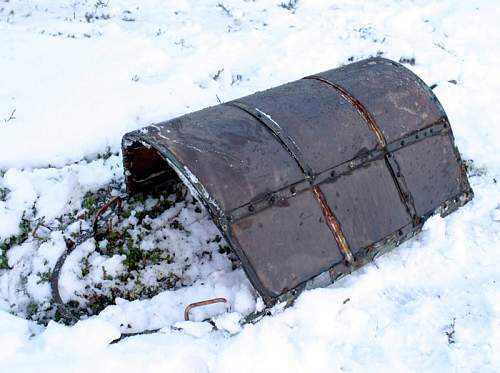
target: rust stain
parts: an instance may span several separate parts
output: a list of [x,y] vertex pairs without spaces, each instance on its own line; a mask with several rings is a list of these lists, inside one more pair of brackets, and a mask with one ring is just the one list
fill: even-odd
[[227,303],[227,299],[220,297],[222,298],[215,298],[207,300],[192,303],[188,305],[185,309],[184,313],[184,317],[185,321],[189,321],[189,312],[194,308],[200,307],[212,304],[219,303]]
[[312,79],[320,81],[332,87],[338,91],[342,96],[345,99],[354,107],[365,120],[368,125],[374,134],[378,142],[381,147],[386,147],[386,142],[385,137],[371,114],[364,106],[361,102],[343,87],[327,79],[317,76],[309,76],[304,79]]
[[322,212],[327,224],[333,235],[338,245],[340,250],[349,264],[354,264],[354,258],[352,253],[348,245],[339,223],[333,213],[327,202],[325,197],[319,185],[315,185],[312,189],[315,198],[319,204],[321,208]]
[[121,207],[122,199],[120,196],[115,196],[108,201],[101,207],[100,207],[95,215],[93,225],[93,229],[94,233],[97,232],[98,224],[100,218],[111,206],[115,204]]

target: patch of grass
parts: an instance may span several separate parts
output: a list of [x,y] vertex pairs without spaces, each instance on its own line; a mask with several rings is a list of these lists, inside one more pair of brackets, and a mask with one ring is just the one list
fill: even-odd
[[94,215],[101,206],[111,198],[110,191],[103,188],[96,191],[90,191],[86,192],[83,198],[82,206],[87,212],[88,217],[93,217]]
[[158,264],[162,262],[167,262],[165,263],[170,264],[174,263],[175,259],[175,254],[170,254],[170,253],[158,248],[149,251],[145,251],[143,255],[143,259],[146,261],[150,262],[152,264]]
[[97,159],[102,159],[106,160],[110,158],[113,154],[110,147],[108,146],[107,146],[104,152],[100,153],[97,154]]
[[[95,235],[96,242],[95,255],[101,255],[103,259],[121,255],[122,268],[118,273],[109,274],[103,265],[93,266],[89,254],[80,259],[81,273],[77,280],[84,284],[84,288],[71,295],[71,299],[66,305],[75,316],[86,316],[96,314],[115,301],[116,297],[133,300],[151,297],[165,290],[174,288],[181,283],[182,269],[167,266],[181,260],[187,269],[191,264],[190,259],[183,257],[177,257],[168,246],[168,240],[161,234],[161,230],[170,228],[190,234],[179,217],[183,206],[199,214],[203,212],[195,200],[186,199],[186,188],[174,188],[174,195],[169,191],[146,196],[140,194],[122,201],[121,206],[114,206],[107,210],[100,221],[99,234]],[[38,244],[44,239],[50,239],[50,232],[61,231],[65,239],[77,241],[87,233],[97,210],[122,188],[121,184],[113,183],[104,188],[86,192],[81,200],[81,206],[75,206],[75,209],[47,222],[42,218],[31,218],[37,216],[35,210],[29,209],[20,221],[20,234],[0,243],[0,269],[9,269],[7,259],[8,250],[14,245],[33,239]],[[52,300],[41,304],[32,298],[31,303],[24,305],[24,312],[30,319],[45,323],[54,318],[64,322],[57,308]],[[216,250],[211,250],[219,244],[224,252],[229,252],[229,247],[224,245],[221,235],[215,235],[207,241],[207,249],[201,253],[195,253],[192,258],[205,262],[213,260],[212,255],[218,255]],[[38,284],[43,284],[50,281],[52,274],[46,261],[43,266],[32,270]],[[98,154],[98,158],[106,159],[113,155],[108,147],[105,153]],[[144,240],[154,242],[154,246],[144,250],[141,244]],[[176,207],[172,214],[155,221],[167,210]],[[91,274],[102,270],[102,277],[96,279]],[[80,222],[80,230],[68,229],[69,225],[77,226]]]
[[7,252],[9,248],[10,248],[6,242],[2,242],[0,245],[0,270],[5,269],[10,269],[9,265],[8,264]]
[[52,274],[52,272],[50,268],[48,271],[42,272],[37,272],[37,277],[38,275],[39,279],[37,282],[37,284],[46,283],[47,283],[50,281]]
[[217,6],[219,8],[224,12],[227,16],[232,17],[232,15],[229,9],[222,3],[218,3]]
[[231,80],[231,85],[237,84],[241,82],[243,80],[243,76],[240,74],[233,74]]
[[404,64],[408,64],[412,66],[414,66],[416,62],[415,57],[400,57],[399,62],[399,63]]
[[218,252],[222,254],[226,254],[227,255],[231,253],[231,250],[229,246],[227,245],[219,245],[219,247]]
[[468,176],[471,177],[479,176],[484,176],[486,175],[488,171],[486,167],[484,166],[479,166],[471,159],[467,160],[464,160],[465,168]]
[[296,8],[299,2],[299,0],[290,0],[287,2],[283,2],[279,4],[279,7],[281,7],[285,9],[293,12],[296,11]]
[[130,271],[138,269],[140,261],[143,259],[143,253],[141,249],[137,246],[134,243],[132,239],[128,239],[126,245],[127,243],[127,248],[126,257],[124,261],[124,264],[128,269]]
[[453,344],[456,342],[455,339],[455,327],[456,319],[454,318],[452,322],[445,328],[445,335],[447,336],[448,342],[449,345]]
[[0,187],[0,201],[6,201],[7,195],[8,195],[10,191],[9,189],[4,187]]
[[29,220],[25,219],[24,214],[19,224],[19,227],[21,231],[19,235],[12,236],[5,240],[0,243],[0,269],[11,269],[8,265],[7,253],[10,248],[16,245],[19,245],[25,242],[28,238],[32,230],[32,228]]
[[28,317],[31,318],[38,312],[39,308],[39,304],[35,302],[31,302],[27,307],[27,309]]
[[97,199],[95,194],[89,191],[85,194],[83,198],[82,207],[87,210],[89,214],[93,214],[97,209]]
[[224,68],[220,68],[222,69],[219,69],[216,73],[212,75],[212,79],[215,81],[217,81],[221,78],[223,71],[224,73]]
[[21,232],[20,234],[11,238],[11,244],[20,244],[27,240],[32,230],[32,228],[29,220],[25,219],[23,215],[19,224],[19,229],[20,227]]
[[[89,23],[95,22],[93,21],[97,20],[106,20],[111,18],[110,14],[103,14],[102,10],[108,6],[109,2],[110,1],[106,1],[98,0],[94,5],[94,11],[92,12],[86,12],[84,16],[86,21]],[[102,13],[98,14],[100,8]]]
[[85,256],[82,260],[81,273],[82,271],[82,277],[85,277],[89,275],[90,271],[90,264],[88,258],[88,256]]
[[113,280],[113,276],[109,275],[106,271],[105,267],[103,266],[102,265],[103,279],[106,280],[111,281]]

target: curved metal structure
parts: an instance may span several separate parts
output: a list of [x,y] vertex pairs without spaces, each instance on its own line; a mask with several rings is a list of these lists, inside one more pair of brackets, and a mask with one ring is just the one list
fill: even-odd
[[123,152],[127,186],[130,193],[166,188],[182,181],[204,205],[230,246],[239,257],[250,280],[268,305],[292,298],[303,289],[327,285],[418,232],[426,219],[435,213],[448,214],[471,199],[473,195],[444,110],[431,90],[413,73],[398,63],[382,58],[371,58],[193,113],[126,134],[123,139]]

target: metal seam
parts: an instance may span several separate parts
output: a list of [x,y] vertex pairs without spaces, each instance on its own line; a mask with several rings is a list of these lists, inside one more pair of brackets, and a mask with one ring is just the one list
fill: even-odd
[[407,184],[401,173],[399,164],[393,155],[390,153],[384,157],[387,166],[392,177],[396,181],[396,185],[399,194],[405,207],[413,222],[418,223],[419,218],[417,215],[414,200],[409,189]]
[[291,138],[285,134],[279,125],[275,121],[271,119],[270,115],[257,108],[254,108],[244,103],[237,101],[227,102],[226,104],[240,109],[254,117],[270,131],[292,157],[296,162],[307,180],[312,180],[314,176],[312,169],[303,158],[302,153],[299,148]]
[[[296,161],[307,179],[312,182],[313,176],[312,168],[303,160],[300,150],[292,139],[284,133],[278,123],[271,119],[269,115],[257,108],[253,108],[241,102],[233,101],[227,104],[229,104],[238,108],[250,114],[266,126],[274,135]],[[354,263],[354,258],[337,219],[334,215],[323,193],[317,184],[312,189],[313,194],[320,207],[325,219],[326,224],[332,233],[338,245],[339,249],[349,264]]]
[[[303,79],[313,79],[324,83],[332,87],[338,91],[342,97],[348,101],[358,112],[365,120],[367,124],[374,134],[379,144],[382,148],[386,149],[387,145],[387,141],[376,121],[372,115],[360,101],[347,90],[343,87],[327,79],[317,76],[310,76]],[[418,224],[418,218],[416,215],[416,210],[413,198],[406,184],[404,177],[399,170],[399,166],[393,157],[391,157],[391,152],[388,152],[386,156],[386,164],[389,170],[393,180],[396,185],[400,198],[412,220],[414,224]]]
[[327,79],[323,78],[319,76],[314,75],[303,78],[304,79],[311,79],[319,81],[324,83],[332,87],[338,91],[342,97],[350,103],[365,120],[367,124],[376,137],[377,141],[381,147],[386,147],[386,140],[380,128],[371,114],[359,100],[343,87]]
[[[251,201],[228,212],[227,216],[232,221],[236,221],[245,217],[289,198],[310,188],[310,184],[304,180],[274,191],[264,196],[258,196]],[[341,176],[352,171],[352,170],[377,160],[383,160],[388,161],[385,157],[387,153],[379,149],[375,149],[366,154],[344,162],[343,163],[315,175],[315,179],[312,185],[320,185],[328,180]],[[409,134],[402,139],[397,140],[387,144],[386,151],[390,154],[408,145],[420,142],[429,137],[438,136],[446,136],[450,128],[441,120],[430,125],[415,132]]]
[[312,189],[313,194],[316,200],[320,206],[322,212],[326,223],[333,235],[341,252],[346,260],[350,264],[354,264],[354,257],[351,251],[343,233],[340,225],[338,221],[327,202],[326,198],[323,193],[319,185],[315,185]]
[[[396,240],[398,244],[405,241],[416,234],[421,230],[423,224],[420,222],[415,228],[409,224],[395,232],[370,246],[372,247],[365,255],[364,259],[360,260],[359,253],[368,249],[368,247],[363,248],[356,254],[357,262],[355,266],[347,267],[342,263],[336,264],[315,276],[301,285],[298,285],[295,289],[301,287],[304,289],[313,289],[323,286],[327,286],[333,283],[339,278],[344,276],[365,265],[368,261],[372,261],[381,254],[394,248],[391,244],[391,240]],[[443,202],[430,213],[424,220],[433,215],[442,213],[443,206],[450,206],[449,212],[453,211],[469,202],[471,198],[467,191],[461,191],[458,195]],[[279,301],[285,301],[296,298],[299,294],[293,291],[283,294],[279,297]],[[316,281],[323,276],[329,278],[326,285],[316,285]],[[397,234],[397,241],[395,238]],[[399,232],[403,233],[402,236]]]

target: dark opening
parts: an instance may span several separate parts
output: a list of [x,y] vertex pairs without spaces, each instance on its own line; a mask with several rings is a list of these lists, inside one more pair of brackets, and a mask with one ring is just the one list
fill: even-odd
[[176,172],[172,169],[168,163],[157,150],[152,147],[148,147],[140,142],[134,142],[131,144],[123,147],[123,155],[127,189],[130,194],[141,193],[147,194],[161,190],[174,191],[176,187],[181,181]]

